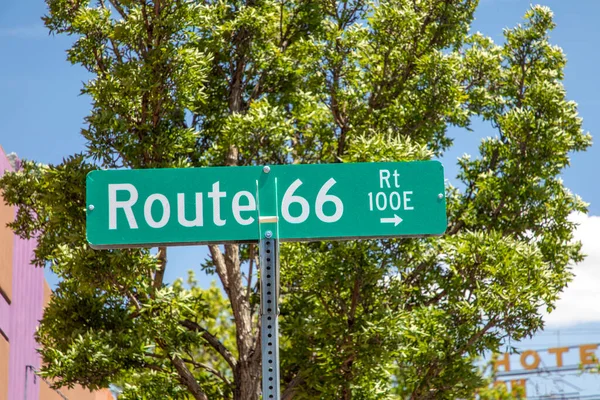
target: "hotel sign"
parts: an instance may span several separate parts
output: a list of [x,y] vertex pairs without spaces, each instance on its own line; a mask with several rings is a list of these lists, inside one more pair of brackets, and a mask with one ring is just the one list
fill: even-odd
[[[599,363],[595,353],[598,348],[598,344],[584,344],[578,346],[550,348],[544,351],[551,356],[544,358],[545,363],[544,367],[546,368],[554,366],[549,361],[553,359],[555,368],[565,368],[565,356],[572,356],[575,352],[578,357],[579,365],[585,366]],[[522,370],[529,371],[540,369],[541,359],[540,352],[532,350],[527,350],[518,354],[519,358],[519,364]],[[511,363],[510,353],[505,353],[502,355],[494,355],[493,360],[494,371],[499,375],[509,372],[515,372],[519,371],[510,369],[516,365]]]

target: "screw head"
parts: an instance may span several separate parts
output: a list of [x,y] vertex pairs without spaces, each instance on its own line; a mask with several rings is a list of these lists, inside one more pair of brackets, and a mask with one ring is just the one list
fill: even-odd
[[272,236],[272,231],[269,230],[265,232],[265,238],[270,239]]
[[264,166],[263,168],[263,172],[265,173],[269,173],[270,171],[270,166]]
[[94,205],[89,205],[88,209],[91,211],[94,210]]
[[443,199],[444,196],[441,192],[439,195],[438,193],[438,198],[441,199]]

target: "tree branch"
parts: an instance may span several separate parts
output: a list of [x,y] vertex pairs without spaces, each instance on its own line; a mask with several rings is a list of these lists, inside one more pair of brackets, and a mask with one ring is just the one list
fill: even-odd
[[229,296],[229,282],[226,268],[225,261],[223,254],[218,246],[219,245],[209,245],[209,250],[211,254],[211,257],[215,266],[216,271],[223,285],[225,291]]
[[189,330],[201,333],[202,338],[206,340],[224,359],[230,366],[234,371],[237,366],[237,361],[233,355],[218,339],[205,329],[196,323],[192,321],[188,320],[180,320],[180,324]]
[[352,294],[351,305],[347,320],[348,325],[351,329],[354,324],[357,306],[360,300],[360,286],[361,282],[360,278],[357,273],[357,275],[355,278],[353,290]]
[[252,349],[252,332],[249,300],[246,296],[242,281],[242,276],[239,263],[239,245],[225,244],[224,260],[229,284],[229,290],[228,294],[237,330],[237,344],[239,354],[248,354]]
[[164,247],[159,247],[158,251],[158,255],[159,265],[154,277],[153,287],[155,291],[161,288],[163,281],[166,268],[167,258],[167,248],[163,246]]
[[117,0],[108,0],[115,9],[121,16],[124,20],[127,20],[127,15],[124,10],[118,2]]
[[171,360],[177,371],[180,379],[181,383],[187,387],[196,400],[208,400],[207,396],[202,390],[200,386],[193,375],[187,367],[184,362],[179,356],[174,356]]
[[295,396],[297,388],[300,385],[304,382],[304,378],[302,374],[298,373],[290,382],[287,386],[282,394],[282,400],[291,400]]
[[492,317],[484,327],[476,333],[462,346],[458,350],[456,353],[457,356],[462,356],[463,353],[469,348],[480,338],[492,328],[496,325],[497,317]]
[[194,367],[199,369],[203,369],[221,379],[227,386],[231,386],[231,382],[222,374],[217,370],[205,364],[197,362],[191,359],[181,359],[185,362],[193,365]]

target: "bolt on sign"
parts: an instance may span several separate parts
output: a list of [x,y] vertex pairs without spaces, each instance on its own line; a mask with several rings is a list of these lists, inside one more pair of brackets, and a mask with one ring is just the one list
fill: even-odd
[[437,161],[409,162],[290,165],[169,169],[119,170],[101,170],[90,172],[87,177],[87,238],[93,248],[110,248],[161,245],[176,245],[233,242],[255,242],[259,240],[259,219],[261,204],[273,203],[278,215],[272,216],[277,223],[276,237],[283,241],[441,235],[447,229],[443,166]]

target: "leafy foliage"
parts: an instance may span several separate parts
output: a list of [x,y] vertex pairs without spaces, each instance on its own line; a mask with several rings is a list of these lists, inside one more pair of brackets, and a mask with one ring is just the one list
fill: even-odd
[[446,130],[451,126],[468,129],[473,118],[486,120],[497,133],[481,142],[478,155],[459,158],[459,187],[447,186],[448,228],[445,237],[297,244],[282,246],[282,385],[284,399],[381,399],[397,397],[414,399],[470,397],[483,382],[472,362],[486,350],[494,350],[508,337],[518,341],[543,327],[540,308],[552,309],[558,295],[572,277],[568,266],[583,259],[579,244],[572,241],[574,225],[567,217],[573,212],[586,210],[584,202],[565,188],[559,177],[572,152],[585,150],[592,141],[582,130],[575,103],[567,99],[562,82],[566,58],[560,49],[550,44],[549,33],[554,28],[551,10],[536,5],[527,11],[524,24],[505,31],[505,44],[499,45],[480,34],[468,34],[477,0],[316,1],[312,0],[185,1],[180,0],[47,0],[49,11],[44,20],[51,32],[75,36],[76,41],[67,54],[70,62],[84,66],[94,77],[82,89],[93,101],[83,132],[88,148],[53,167],[26,162],[21,170],[0,179],[6,202],[20,207],[13,229],[22,236],[39,238],[34,263],[51,267],[62,279],[38,331],[45,375],[60,385],[82,384],[93,389],[115,381],[124,389],[123,398],[258,399],[260,392],[260,338],[256,278],[259,268],[255,245],[209,246],[211,258],[200,263],[203,270],[217,276],[223,288],[200,289],[192,275],[187,285],[163,283],[168,249],[94,251],[85,243],[85,173],[96,168],[138,168],[408,160],[437,158],[453,143]]

